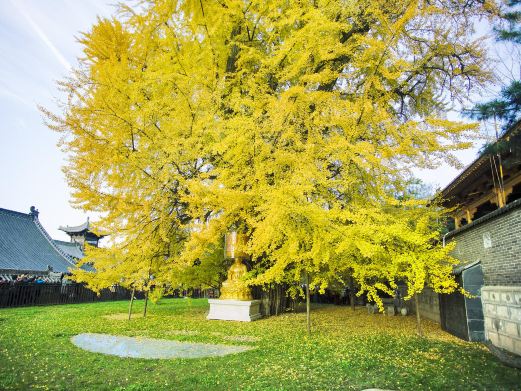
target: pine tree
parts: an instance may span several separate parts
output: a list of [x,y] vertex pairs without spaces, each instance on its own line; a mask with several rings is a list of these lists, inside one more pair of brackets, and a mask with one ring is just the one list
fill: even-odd
[[[504,87],[500,92],[498,97],[487,102],[476,104],[468,113],[469,117],[479,120],[485,120],[492,119],[500,121],[504,121],[506,128],[510,127],[518,120],[521,113],[521,80],[512,80],[510,84]],[[517,10],[520,4],[520,0],[509,0],[507,4],[507,10],[501,14],[503,23],[507,26],[499,26],[495,28],[496,37],[498,41],[509,42],[516,44],[521,44],[521,29],[519,24],[521,21],[521,11]]]

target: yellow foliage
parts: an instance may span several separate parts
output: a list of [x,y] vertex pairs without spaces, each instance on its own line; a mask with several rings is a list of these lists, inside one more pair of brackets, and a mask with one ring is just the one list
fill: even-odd
[[93,251],[86,260],[94,265],[96,273],[78,271],[76,278],[97,287],[116,282],[148,289],[152,285],[218,285],[223,264],[221,248],[223,235],[233,226],[250,234],[248,250],[252,257],[251,285],[287,281],[299,284],[304,273],[310,273],[313,285],[322,287],[351,273],[368,296],[379,302],[378,292],[394,290],[397,281],[407,281],[410,296],[428,284],[441,292],[451,292],[456,286],[450,272],[455,260],[448,255],[451,248],[434,244],[439,228],[432,224],[444,214],[438,206],[420,201],[395,199],[410,183],[412,167],[434,167],[443,162],[457,162],[453,151],[467,147],[476,125],[445,120],[443,114],[451,99],[465,99],[468,91],[488,79],[482,42],[472,36],[473,21],[493,6],[461,1],[399,1],[365,0],[298,2],[282,0],[258,1],[145,1],[135,10],[123,5],[117,19],[101,20],[81,38],[85,55],[70,78],[60,84],[69,95],[62,118],[47,112],[53,128],[63,133],[62,147],[70,156],[65,172],[78,207],[103,213],[98,228],[114,234],[111,249]]

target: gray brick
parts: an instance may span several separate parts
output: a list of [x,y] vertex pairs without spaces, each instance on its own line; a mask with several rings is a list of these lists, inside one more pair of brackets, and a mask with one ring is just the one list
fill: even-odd
[[[463,261],[470,262],[480,259],[483,268],[485,285],[499,286],[506,285],[521,286],[521,255],[521,240],[519,240],[521,232],[521,208],[518,207],[496,217],[483,222],[469,229],[458,232],[451,240],[456,240],[456,248],[453,255]],[[492,235],[493,247],[488,249],[483,249],[483,234],[488,232]]]

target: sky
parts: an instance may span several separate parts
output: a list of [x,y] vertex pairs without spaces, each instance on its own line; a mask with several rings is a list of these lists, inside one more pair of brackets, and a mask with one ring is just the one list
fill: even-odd
[[[95,0],[0,0],[0,207],[26,213],[33,204],[40,212],[40,221],[54,239],[68,240],[68,236],[57,228],[61,225],[78,225],[84,222],[89,214],[70,206],[71,192],[66,183],[62,169],[66,162],[66,155],[57,145],[60,136],[47,128],[38,109],[39,105],[58,113],[58,101],[63,98],[55,82],[64,78],[82,54],[81,47],[76,38],[82,30],[87,32],[98,16],[108,17],[114,13],[113,1]],[[418,171],[417,175],[435,188],[447,185],[460,171],[446,165],[436,170]],[[461,161],[465,166],[475,159],[477,147],[458,154]]]
[[60,136],[46,127],[37,106],[40,105],[52,110],[57,110],[57,99],[61,97],[55,82],[64,78],[81,54],[81,47],[76,40],[80,31],[87,31],[96,20],[97,15],[110,16],[115,8],[109,2],[100,0],[0,0],[0,208],[27,213],[32,204],[40,210],[40,221],[53,238],[67,240],[68,236],[57,228],[61,225],[80,225],[89,215],[70,206],[70,190],[67,185],[61,168],[65,163],[66,155],[56,146]]

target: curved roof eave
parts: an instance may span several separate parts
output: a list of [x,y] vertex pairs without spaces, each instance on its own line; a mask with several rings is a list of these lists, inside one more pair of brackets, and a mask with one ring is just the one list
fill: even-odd
[[80,233],[88,230],[90,225],[89,222],[89,220],[86,221],[86,222],[80,225],[76,226],[60,226],[59,229],[67,233]]

